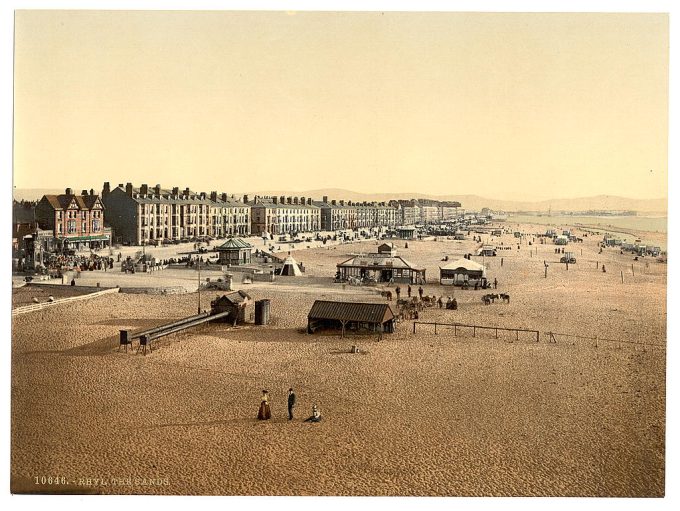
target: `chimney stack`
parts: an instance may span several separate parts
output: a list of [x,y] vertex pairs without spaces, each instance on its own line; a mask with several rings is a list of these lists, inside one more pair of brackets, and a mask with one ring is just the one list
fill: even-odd
[[88,191],[85,189],[84,188],[81,192],[82,197],[83,196],[87,196],[88,195]]
[[102,197],[103,197],[107,196],[110,192],[111,191],[109,182],[104,182],[103,188],[102,191]]
[[188,195],[187,196],[190,194],[190,190],[189,187],[186,187],[184,191],[184,195]]
[[312,205],[312,198],[310,197],[311,198],[307,198],[307,205]]
[[206,194],[205,192],[201,192],[200,194],[200,198],[201,200],[205,200],[206,198]]
[[228,201],[227,200],[227,193],[222,193],[221,196],[221,200],[224,202]]
[[344,206],[345,202],[344,204],[344,200],[340,200],[339,202],[341,206]]
[[211,191],[210,196],[210,200],[214,202],[217,202],[217,192],[215,191]]
[[148,193],[148,185],[146,184],[142,184],[140,188],[140,193],[143,195],[147,195]]
[[278,204],[278,199],[275,195],[273,198],[273,204]]
[[65,190],[65,194],[68,195],[73,195],[72,190],[71,188],[66,188]]
[[285,198],[284,196],[280,196],[280,202],[281,204],[285,204]]
[[94,196],[94,190],[91,188],[89,191],[89,195]]
[[326,203],[328,202],[328,196],[323,196],[322,199],[323,202]]
[[249,202],[249,196],[246,194],[244,194],[243,197],[243,203],[246,204]]
[[126,194],[131,197],[132,197],[133,193],[133,187],[132,183],[128,182],[125,187]]
[[332,200],[331,201],[331,205],[335,206],[336,204],[336,200],[334,199]]
[[292,199],[290,196],[286,198],[287,204],[290,204],[288,205],[292,204]]
[[172,190],[172,195],[176,197],[177,196],[179,195],[179,187],[173,187]]
[[161,186],[160,184],[156,184],[155,188],[154,186],[154,191],[155,195],[160,196],[161,192]]
[[299,204],[298,201],[299,200],[298,197],[294,197],[293,200],[293,204],[297,205]]

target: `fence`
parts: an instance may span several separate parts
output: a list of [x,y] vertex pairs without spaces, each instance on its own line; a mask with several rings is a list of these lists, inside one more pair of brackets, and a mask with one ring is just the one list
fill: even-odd
[[[493,330],[497,340],[499,331],[507,331],[514,332],[516,340],[519,340],[519,333],[530,333],[535,342],[540,342],[541,332],[537,330],[480,325],[475,325],[459,323],[449,323],[431,322],[413,321],[413,333],[416,334],[416,325],[433,325],[436,336],[438,327],[450,328],[453,327],[455,337],[458,333],[458,329],[463,328],[472,329],[472,336],[476,338],[477,330]],[[644,352],[649,348],[659,348],[665,350],[666,346],[662,344],[616,339],[603,338],[598,336],[594,337],[548,331],[541,334],[546,338],[548,343],[558,343],[558,337],[562,337],[568,339],[576,339],[580,340],[593,341],[592,346],[596,348],[603,344],[614,344],[619,348],[624,345],[631,346],[641,346]]]
[[454,327],[454,336],[457,336],[458,328],[471,328],[473,333],[473,337],[476,337],[477,330],[495,330],[495,337],[498,338],[498,331],[508,331],[515,332],[517,341],[519,339],[519,332],[526,332],[530,333],[536,337],[536,342],[540,342],[540,332],[537,330],[489,326],[483,325],[474,325],[459,323],[450,323],[424,322],[414,321],[413,328],[413,333],[416,334],[416,324],[430,325],[434,325],[434,331],[437,335],[437,326],[448,327]]
[[12,316],[14,316],[44,309],[48,307],[70,302],[92,298],[106,294],[115,293],[119,292],[119,288],[111,288],[100,291],[77,296],[74,296],[56,300],[52,302],[46,302],[19,307],[12,310]]

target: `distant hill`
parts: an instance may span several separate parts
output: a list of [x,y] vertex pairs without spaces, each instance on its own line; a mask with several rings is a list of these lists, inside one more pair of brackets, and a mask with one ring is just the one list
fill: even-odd
[[470,210],[479,210],[485,207],[501,210],[511,211],[564,211],[607,210],[630,210],[648,213],[667,213],[667,202],[666,198],[654,199],[633,199],[622,197],[606,195],[568,199],[558,199],[538,201],[516,201],[485,198],[477,195],[431,195],[419,193],[363,193],[340,189],[330,188],[294,192],[288,191],[271,191],[255,192],[259,195],[289,195],[311,197],[315,199],[327,196],[332,199],[342,199],[355,201],[383,201],[394,199],[429,198],[439,200],[451,200],[460,202],[463,208]]
[[[512,211],[554,211],[619,210],[630,210],[645,213],[654,213],[665,214],[667,210],[667,199],[634,199],[616,196],[606,195],[568,199],[558,199],[538,201],[516,201],[484,198],[477,195],[431,195],[419,193],[363,193],[337,188],[327,188],[293,192],[281,190],[246,192],[251,198],[255,195],[300,196],[311,197],[315,200],[320,200],[323,196],[327,196],[331,199],[340,199],[356,201],[386,201],[392,199],[430,198],[440,200],[451,200],[460,202],[463,208],[470,210],[479,210],[485,207],[497,210]],[[14,199],[19,200],[37,200],[46,194],[56,194],[63,193],[63,189],[14,189]]]

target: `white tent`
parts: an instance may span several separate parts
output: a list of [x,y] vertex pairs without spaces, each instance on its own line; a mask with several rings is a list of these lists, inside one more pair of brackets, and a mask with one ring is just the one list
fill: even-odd
[[458,259],[440,268],[440,284],[461,285],[467,284],[472,285],[476,283],[481,284],[486,281],[486,269],[483,265],[468,259]]
[[293,257],[289,255],[284,261],[281,270],[280,275],[285,276],[301,276],[302,272],[299,267],[297,263]]

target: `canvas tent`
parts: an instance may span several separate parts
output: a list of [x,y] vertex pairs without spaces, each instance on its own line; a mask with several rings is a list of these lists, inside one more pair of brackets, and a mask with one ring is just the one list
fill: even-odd
[[286,276],[301,276],[302,272],[298,264],[293,257],[289,255],[284,261],[279,275]]

